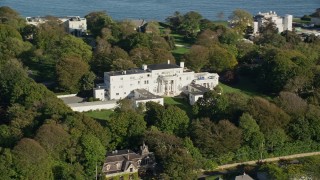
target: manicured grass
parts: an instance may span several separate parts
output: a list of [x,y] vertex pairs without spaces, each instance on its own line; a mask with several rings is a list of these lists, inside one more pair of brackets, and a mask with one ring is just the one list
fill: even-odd
[[240,93],[244,95],[245,97],[249,98],[253,96],[259,96],[265,98],[269,100],[272,100],[272,97],[267,95],[260,92],[259,91],[257,85],[256,85],[247,78],[243,77],[240,77],[239,82],[232,86],[224,84],[220,82],[219,84],[222,88],[223,89],[223,93]]
[[86,114],[88,116],[98,120],[108,120],[110,116],[115,112],[111,110],[98,110],[96,111],[90,111],[83,113]]
[[188,48],[184,46],[182,47],[175,47],[177,48],[171,51],[173,54],[178,54],[182,55],[188,52],[189,52],[189,48]]
[[219,20],[221,21],[213,21],[214,24],[219,25],[223,25],[227,27],[228,27],[228,23],[229,22],[225,21]]
[[164,97],[164,104],[170,105],[174,105],[178,106],[178,107],[186,112],[189,117],[192,117],[192,107],[188,102],[186,99],[178,97]]
[[186,39],[183,35],[177,34],[172,34],[169,36],[174,37],[175,41],[176,44],[183,45],[189,47],[193,44],[194,44],[193,40],[189,39]]
[[302,20],[299,18],[293,18],[293,22],[300,23],[306,23],[306,24],[310,23],[310,21]]

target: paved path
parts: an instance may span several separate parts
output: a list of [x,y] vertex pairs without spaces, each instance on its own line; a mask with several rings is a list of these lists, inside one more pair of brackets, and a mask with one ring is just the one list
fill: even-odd
[[[272,158],[267,158],[262,160],[262,162],[269,162],[278,161],[282,159],[289,159],[305,157],[309,156],[320,155],[320,152],[311,152],[309,153],[304,153],[291,155],[285,156],[276,157]],[[222,165],[217,167],[216,170],[221,170],[235,167],[241,165],[250,165],[255,164],[259,161],[257,160],[253,161],[249,161],[245,162],[237,163]]]

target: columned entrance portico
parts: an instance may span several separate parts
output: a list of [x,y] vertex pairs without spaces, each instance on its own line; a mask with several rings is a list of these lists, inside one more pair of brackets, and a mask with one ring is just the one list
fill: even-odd
[[177,77],[175,76],[160,76],[158,80],[158,90],[159,94],[161,94],[167,96],[172,96],[176,95],[177,87],[176,88],[177,82]]

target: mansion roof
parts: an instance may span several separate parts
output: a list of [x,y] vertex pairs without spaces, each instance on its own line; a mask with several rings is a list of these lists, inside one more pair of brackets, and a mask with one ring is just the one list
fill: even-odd
[[152,70],[156,70],[167,69],[179,68],[181,67],[175,64],[151,64],[153,65],[148,65],[148,69]]
[[175,64],[168,64],[162,63],[164,64],[156,64],[148,65],[146,70],[140,68],[128,69],[130,70],[114,71],[108,72],[106,73],[110,76],[114,76],[130,74],[136,74],[147,73],[153,70],[157,70],[168,69],[180,68],[181,67]]

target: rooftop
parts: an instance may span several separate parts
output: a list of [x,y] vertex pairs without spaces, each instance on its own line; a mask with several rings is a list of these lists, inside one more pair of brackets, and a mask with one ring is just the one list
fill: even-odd
[[254,179],[249,176],[250,175],[245,174],[244,175],[240,175],[235,177],[235,180],[252,180]]
[[[202,94],[208,91],[209,91],[209,89],[205,87],[198,84],[190,84],[190,86],[196,89],[200,92],[202,92]],[[195,93],[194,91],[193,93]]]
[[127,75],[132,74],[137,74],[146,73],[151,71],[153,70],[170,69],[179,68],[181,67],[175,64],[168,64],[164,63],[162,64],[157,64],[147,65],[147,66],[146,70],[145,70],[141,68],[137,68],[126,70],[118,71],[114,71],[108,72],[106,73],[110,76]]
[[134,100],[141,100],[148,99],[152,99],[163,98],[160,96],[155,95],[148,91],[144,89],[136,89],[133,91],[137,92],[143,96],[144,97],[137,98]]
[[141,69],[136,68],[134,69],[119,71],[115,71],[107,72],[108,75],[111,76],[125,75],[136,74],[146,73],[148,71]]
[[128,150],[117,150],[110,152],[107,153],[106,162],[110,163],[111,162],[115,162],[119,161],[130,160],[138,158],[140,158],[140,156],[141,155],[137,154],[131,150],[127,149]]
[[168,64],[165,63],[161,64],[155,64],[146,66],[149,67],[147,68],[151,70],[155,70],[168,69],[179,68],[181,67],[175,64]]

